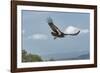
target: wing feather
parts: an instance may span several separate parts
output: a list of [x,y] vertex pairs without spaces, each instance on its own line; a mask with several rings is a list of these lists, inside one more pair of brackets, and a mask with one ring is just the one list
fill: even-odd
[[61,33],[61,31],[59,29],[55,24],[54,26],[53,20],[49,17],[47,20],[48,24],[52,30],[60,35]]
[[80,29],[77,33],[70,34],[66,34],[64,35],[69,35],[74,36],[79,34],[80,33]]

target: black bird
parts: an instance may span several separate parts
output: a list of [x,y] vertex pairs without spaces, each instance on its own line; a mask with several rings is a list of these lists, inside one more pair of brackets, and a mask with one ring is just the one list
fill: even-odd
[[77,33],[71,34],[66,34],[61,31],[58,27],[54,25],[53,20],[49,17],[47,20],[48,24],[52,30],[51,34],[54,36],[54,39],[58,38],[56,37],[62,38],[66,35],[69,35],[74,36],[79,34],[80,33],[80,29]]

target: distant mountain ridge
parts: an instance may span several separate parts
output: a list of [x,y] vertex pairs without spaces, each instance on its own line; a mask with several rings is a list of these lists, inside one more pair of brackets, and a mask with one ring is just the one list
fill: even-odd
[[83,53],[85,54],[77,53],[73,54],[63,53],[59,53],[55,54],[52,54],[44,55],[43,59],[47,61],[52,60],[58,61],[59,60],[80,60],[83,59],[81,60],[85,59],[89,59],[90,57],[89,53]]
[[89,59],[90,58],[89,53],[88,54],[84,54],[79,56],[78,58],[83,59]]

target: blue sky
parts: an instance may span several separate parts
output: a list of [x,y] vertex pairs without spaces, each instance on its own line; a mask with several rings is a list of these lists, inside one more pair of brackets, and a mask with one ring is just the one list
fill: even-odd
[[[89,29],[90,21],[89,23],[90,18],[90,14],[88,13],[65,12],[50,12],[38,11],[26,10],[22,10],[22,46],[23,44],[22,49],[26,49],[29,52],[34,54],[38,54],[42,56],[44,58],[48,57],[47,56],[47,55],[54,54],[66,53],[67,56],[72,57],[70,56],[75,56],[76,54],[76,56],[89,53],[89,50],[90,46],[89,48],[90,44],[89,46],[90,37],[89,39],[90,33],[89,34],[90,27]],[[80,29],[81,31],[81,33],[79,35],[75,36],[67,36],[64,38],[58,38],[55,40],[54,40],[52,35],[51,34],[51,30],[47,23],[47,18],[50,17],[52,18],[55,25],[62,31],[64,31],[66,28],[71,27],[75,27]]]

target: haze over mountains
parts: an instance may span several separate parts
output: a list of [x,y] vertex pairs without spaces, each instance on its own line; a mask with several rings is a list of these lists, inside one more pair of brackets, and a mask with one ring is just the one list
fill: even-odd
[[74,54],[68,53],[59,53],[51,54],[47,54],[42,56],[42,59],[46,61],[52,60],[56,61],[63,60],[78,60],[89,59],[90,57],[89,53],[82,53],[82,55],[79,51],[79,53],[72,53]]

